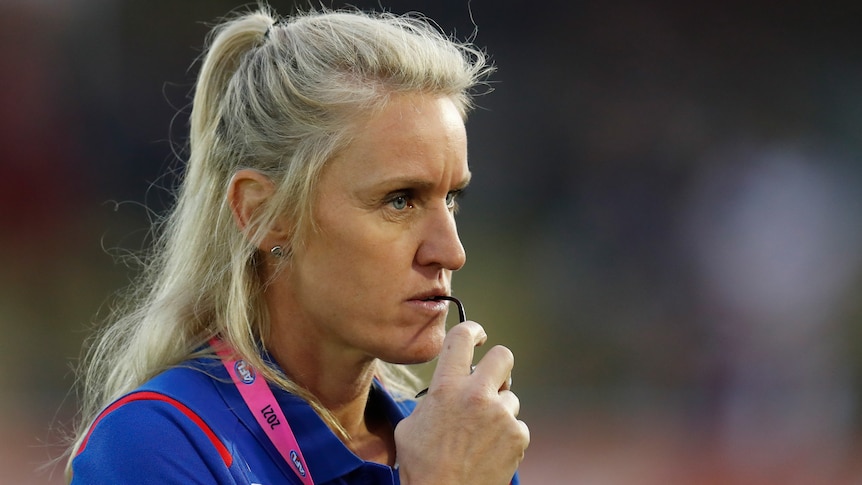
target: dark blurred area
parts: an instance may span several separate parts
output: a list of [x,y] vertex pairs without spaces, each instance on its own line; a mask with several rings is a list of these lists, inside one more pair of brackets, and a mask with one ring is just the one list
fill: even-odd
[[[849,2],[556,1],[531,4],[485,0],[395,1],[351,1],[358,7],[423,12],[461,39],[474,34],[498,67],[490,94],[481,96],[468,124],[473,181],[458,220],[469,263],[455,278],[455,292],[496,343],[508,345],[516,354],[515,384],[533,440],[521,472],[526,484],[836,484],[862,481],[862,395],[862,28],[862,6]],[[0,0],[0,221],[0,332],[0,387],[0,483],[62,483],[62,466],[36,469],[63,452],[58,444],[71,427],[77,405],[73,370],[92,327],[138,270],[133,261],[149,240],[149,221],[169,208],[184,156],[189,99],[208,26],[242,3],[223,0]],[[293,2],[271,1],[278,13],[289,14]]]

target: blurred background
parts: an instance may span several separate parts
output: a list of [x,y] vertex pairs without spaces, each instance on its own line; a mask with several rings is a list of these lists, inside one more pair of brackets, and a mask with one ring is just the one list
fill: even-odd
[[[351,2],[360,7],[423,12],[460,39],[474,34],[498,67],[491,94],[481,96],[468,124],[473,182],[458,218],[469,264],[455,277],[455,293],[464,300],[470,317],[486,325],[492,342],[508,345],[516,354],[515,384],[533,440],[521,470],[526,484],[838,484],[862,482],[862,352],[862,8],[856,2],[730,1],[721,2],[553,0],[542,2],[376,0]],[[47,463],[60,454],[76,410],[73,369],[94,323],[137,272],[129,260],[147,244],[148,220],[166,209],[184,156],[189,98],[208,25],[242,3],[228,0],[0,0],[0,390],[0,483],[62,484],[62,467]],[[290,13],[293,2],[272,0],[277,12]]]

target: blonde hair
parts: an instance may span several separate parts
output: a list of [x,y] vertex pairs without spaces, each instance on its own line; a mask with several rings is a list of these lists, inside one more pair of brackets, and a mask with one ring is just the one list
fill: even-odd
[[[309,11],[281,20],[263,4],[255,11],[238,15],[214,27],[198,78],[192,107],[188,164],[175,208],[163,222],[144,272],[124,310],[116,312],[113,322],[97,335],[82,368],[83,394],[82,419],[67,471],[90,422],[108,404],[163,371],[198,354],[212,337],[219,336],[272,382],[306,399],[337,433],[344,430],[311,395],[262,361],[261,352],[270,330],[262,292],[257,242],[276,217],[287,214],[295,224],[290,243],[294,248],[313,227],[311,204],[317,180],[324,164],[349,142],[353,120],[383,107],[391,94],[419,92],[451,97],[465,117],[472,105],[471,93],[491,70],[483,53],[469,42],[459,43],[443,35],[438,28],[422,17],[355,11]],[[277,185],[276,196],[258,212],[252,234],[238,230],[225,195],[234,172],[250,167],[264,173]],[[378,375],[390,390],[408,392],[415,383],[406,367],[380,363]]]

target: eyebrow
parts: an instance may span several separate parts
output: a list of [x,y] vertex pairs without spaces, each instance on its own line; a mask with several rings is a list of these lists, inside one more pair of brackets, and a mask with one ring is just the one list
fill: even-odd
[[[419,179],[411,177],[402,177],[404,178],[394,177],[396,178],[386,179],[375,185],[378,187],[390,186],[409,187],[413,187],[421,189],[430,189],[436,184],[425,179]],[[468,172],[464,178],[454,186],[451,190],[463,190],[469,185],[472,178],[472,173]]]

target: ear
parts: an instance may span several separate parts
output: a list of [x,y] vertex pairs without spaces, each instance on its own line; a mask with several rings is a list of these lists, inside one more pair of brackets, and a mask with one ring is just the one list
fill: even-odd
[[[230,181],[227,193],[227,199],[233,215],[235,222],[242,233],[249,235],[254,233],[254,216],[267,200],[273,196],[276,189],[274,184],[267,176],[260,172],[252,169],[242,169],[235,173]],[[280,232],[284,232],[281,227],[273,227],[260,244],[268,246],[282,244],[287,235]]]

